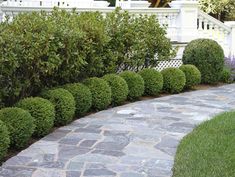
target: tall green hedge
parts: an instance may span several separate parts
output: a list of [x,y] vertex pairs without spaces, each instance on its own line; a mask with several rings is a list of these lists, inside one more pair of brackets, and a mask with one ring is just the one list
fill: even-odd
[[143,16],[135,17],[126,12],[118,10],[108,13],[105,18],[100,12],[85,12],[77,14],[75,11],[71,12],[56,9],[50,14],[43,12],[24,13],[16,16],[12,22],[7,22],[0,24],[0,34],[1,38],[0,43],[0,99],[6,106],[12,105],[20,99],[29,96],[36,95],[42,91],[45,87],[49,88],[68,83],[73,83],[78,82],[89,77],[100,77],[105,74],[125,70],[139,70],[145,67],[157,66],[157,61],[155,57],[157,55],[159,60],[167,59],[173,55],[170,40],[165,37],[166,32],[159,24],[155,16]]

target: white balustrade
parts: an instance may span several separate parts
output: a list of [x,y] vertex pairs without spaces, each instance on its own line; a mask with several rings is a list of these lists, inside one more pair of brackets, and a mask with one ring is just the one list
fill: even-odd
[[226,56],[230,55],[232,51],[231,50],[230,48],[229,37],[230,32],[231,34],[232,28],[217,20],[212,17],[201,11],[199,11],[198,14],[198,38],[207,38],[212,39],[218,42],[223,48]]

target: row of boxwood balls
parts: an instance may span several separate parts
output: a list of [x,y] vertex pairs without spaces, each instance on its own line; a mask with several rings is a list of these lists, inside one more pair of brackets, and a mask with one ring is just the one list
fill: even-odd
[[198,69],[192,65],[184,65],[179,68],[168,68],[160,72],[159,72],[154,69],[144,69],[138,73],[127,71],[123,72],[119,75],[115,74],[110,74],[106,75],[102,78],[90,78],[81,83],[68,84],[61,87],[41,92],[41,97],[32,97],[21,100],[14,107],[8,108],[4,108],[0,110],[0,159],[5,155],[9,146],[12,148],[19,149],[26,146],[32,135],[36,137],[41,137],[49,133],[54,124],[57,126],[64,125],[72,121],[75,115],[78,117],[83,115],[88,112],[91,108],[94,110],[101,110],[106,108],[111,104],[114,106],[119,105],[127,100],[134,100],[143,95],[157,96],[162,91],[170,93],[178,93],[187,87],[188,88],[200,83],[201,79],[201,75]]

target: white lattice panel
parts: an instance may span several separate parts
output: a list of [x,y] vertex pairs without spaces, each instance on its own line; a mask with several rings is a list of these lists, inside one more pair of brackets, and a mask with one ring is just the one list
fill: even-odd
[[181,66],[183,63],[181,59],[170,59],[172,60],[164,61],[160,61],[157,67],[155,68],[160,71],[166,68],[173,67],[177,68]]

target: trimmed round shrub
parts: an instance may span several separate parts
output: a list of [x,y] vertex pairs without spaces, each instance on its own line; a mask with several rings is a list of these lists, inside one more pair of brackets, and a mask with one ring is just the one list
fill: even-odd
[[55,122],[54,120],[55,125],[59,126],[60,125],[65,125],[70,122],[73,118],[75,113],[75,101],[73,95],[68,91],[64,89],[60,88],[56,89],[54,89],[46,91],[41,94],[43,98],[47,99],[53,103],[55,107]]
[[10,140],[9,133],[7,129],[7,127],[4,122],[3,123],[0,119],[0,162],[1,160],[6,154],[10,144]]
[[232,77],[232,73],[230,69],[226,67],[224,67],[220,77],[220,81],[224,83],[231,83],[233,81]]
[[192,65],[187,64],[189,65],[184,65],[180,66],[180,68],[179,69],[184,72],[186,79],[185,89],[186,88],[190,88],[196,85],[200,84],[201,80],[201,74],[199,70],[198,70],[196,66]]
[[55,112],[54,105],[48,100],[38,97],[29,97],[31,98],[26,98],[22,100],[19,101],[16,105],[16,106],[26,110],[31,114],[34,119],[34,122],[36,127],[34,132],[34,136],[39,137],[41,137],[47,135],[50,131],[54,124],[55,116]]
[[108,74],[103,77],[103,78],[109,85],[111,89],[112,95],[112,103],[115,105],[119,105],[123,103],[127,98],[128,94],[128,86],[125,80],[121,77],[115,74]]
[[92,96],[90,91],[88,87],[83,84],[79,83],[75,83],[71,84],[67,84],[63,86],[63,88],[69,91],[73,96],[75,100],[76,110],[76,116],[80,116],[85,114],[91,108],[92,102]]
[[146,68],[142,70],[139,73],[143,79],[144,81],[145,90],[145,94],[148,95],[154,96],[158,95],[161,90],[162,90],[163,86],[163,78],[161,73],[154,69]]
[[163,89],[165,92],[172,93],[178,93],[182,91],[184,87],[186,82],[186,78],[184,72],[177,68],[167,68],[161,71],[163,78],[164,82],[163,85]]
[[125,71],[121,73],[120,74],[120,75],[127,83],[129,91],[128,95],[128,99],[131,100],[137,99],[139,97],[143,95],[144,91],[144,81],[142,77],[138,74],[134,72],[130,71]]
[[95,77],[87,79],[84,82],[85,85],[87,85],[91,92],[92,96],[92,107],[97,110],[101,110],[107,108],[109,104],[110,104],[112,99],[111,94],[111,89],[106,81],[103,79]]
[[183,54],[183,58],[182,59],[184,64],[190,64],[194,65],[198,68],[201,73],[201,77],[202,83],[214,84],[218,82],[220,79],[221,73],[223,69],[224,63],[224,53],[222,47],[215,41],[208,39],[198,39],[190,42],[186,47]]
[[4,108],[0,110],[0,120],[4,122],[9,132],[10,138],[10,142],[11,146],[16,148],[18,149],[23,147],[26,146],[32,135],[35,127],[33,118],[28,111],[24,110],[20,108]]

